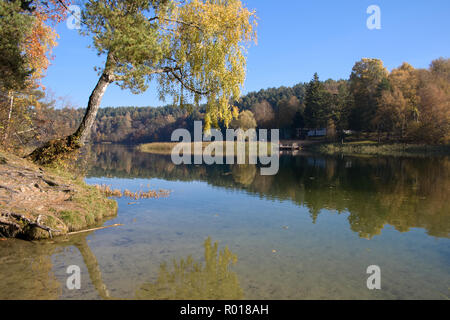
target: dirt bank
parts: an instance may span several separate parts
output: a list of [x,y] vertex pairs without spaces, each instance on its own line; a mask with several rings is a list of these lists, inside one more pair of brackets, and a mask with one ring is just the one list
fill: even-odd
[[117,212],[117,204],[115,200],[109,199],[96,188],[85,184],[82,177],[75,177],[71,174],[61,169],[37,166],[31,162],[5,152],[0,151],[0,237],[16,237],[34,240],[63,235],[69,232],[82,230],[101,221],[105,217],[114,216]]

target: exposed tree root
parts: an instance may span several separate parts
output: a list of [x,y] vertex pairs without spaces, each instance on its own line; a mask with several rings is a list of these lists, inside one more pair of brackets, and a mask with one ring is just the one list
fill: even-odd
[[47,165],[55,162],[62,159],[68,158],[73,155],[76,151],[80,149],[82,145],[79,143],[79,139],[73,136],[69,136],[61,139],[52,140],[46,143],[42,146],[34,150],[32,153],[25,157],[27,159],[39,164],[43,165]]
[[[51,239],[53,237],[52,233],[61,233],[62,231],[50,228],[40,223],[41,215],[34,221],[20,214],[9,212],[5,212],[0,214],[0,225],[7,226],[2,228],[2,231],[6,233],[10,237],[15,237],[18,233],[22,233],[26,228],[33,227],[39,228],[48,232]],[[12,217],[15,221],[11,219]],[[22,223],[25,222],[25,224]]]
[[79,177],[74,177],[73,173],[58,164],[65,164],[58,161],[57,167],[40,167],[26,160],[4,152],[0,151],[0,157],[6,159],[0,165],[0,233],[7,238],[20,238],[30,240],[46,239],[66,234],[70,231],[77,231],[96,225],[105,218],[115,215],[117,211],[117,202],[108,198],[93,187],[86,185]]
[[22,230],[21,226],[13,221],[10,221],[10,220],[3,217],[3,215],[0,215],[0,230],[3,236],[7,238],[14,237]]

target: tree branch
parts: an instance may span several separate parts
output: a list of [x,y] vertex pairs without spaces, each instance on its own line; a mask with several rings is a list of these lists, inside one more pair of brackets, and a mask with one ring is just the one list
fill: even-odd
[[175,78],[178,82],[179,81],[182,86],[186,89],[197,94],[202,95],[204,96],[209,94],[212,91],[201,91],[193,87],[186,83],[183,79],[184,77],[181,71],[181,69],[178,69],[180,73],[180,75],[176,74],[175,70],[170,71],[170,75],[171,73]]
[[191,22],[186,22],[181,20],[175,19],[165,18],[161,18],[158,16],[154,16],[156,17],[149,18],[148,21],[151,22],[157,20],[162,20],[168,22],[172,22],[191,27],[198,29],[199,31],[203,31],[203,30],[200,26],[196,24]]

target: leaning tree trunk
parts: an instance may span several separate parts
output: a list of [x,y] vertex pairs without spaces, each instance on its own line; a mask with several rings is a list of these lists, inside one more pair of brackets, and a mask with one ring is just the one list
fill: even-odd
[[96,118],[98,110],[105,92],[109,84],[113,82],[112,75],[107,73],[103,73],[98,82],[89,99],[88,106],[85,115],[76,132],[70,136],[75,142],[81,146],[83,146],[88,136]]
[[7,122],[4,135],[4,143],[6,144],[8,139],[10,127],[11,120],[13,107],[14,99],[14,95],[12,91],[10,91],[8,95],[10,100],[10,104],[8,116]]
[[55,140],[51,140],[41,147],[33,151],[27,158],[39,164],[48,164],[77,150],[83,146],[90,132],[96,118],[102,99],[107,88],[114,80],[112,56],[109,52],[104,71],[100,77],[96,86],[90,95],[87,108],[84,117],[77,130],[73,134],[62,139]]

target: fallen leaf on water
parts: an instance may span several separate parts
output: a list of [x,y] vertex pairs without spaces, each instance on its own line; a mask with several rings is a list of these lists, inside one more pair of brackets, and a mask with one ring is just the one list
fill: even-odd
[[276,250],[272,250],[272,253],[276,253],[278,251]]
[[138,203],[136,202],[132,202],[128,203],[128,205],[133,205]]
[[4,238],[0,238],[0,241],[6,241],[8,239]]

